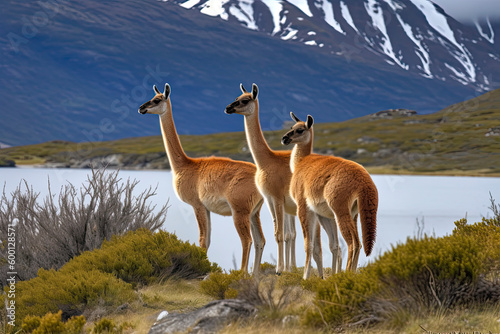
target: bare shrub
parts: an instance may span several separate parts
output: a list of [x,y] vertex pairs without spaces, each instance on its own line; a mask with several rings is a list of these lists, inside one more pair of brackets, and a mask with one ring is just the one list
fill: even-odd
[[493,215],[494,216],[490,219],[492,224],[496,226],[500,226],[500,204],[496,204],[495,201],[490,191],[489,196],[490,194],[490,206],[488,207],[491,211]]
[[150,188],[135,196],[133,193],[139,181],[129,179],[123,183],[117,172],[109,172],[103,169],[92,169],[92,173],[79,189],[70,183],[62,186],[58,196],[54,195],[49,183],[49,195],[39,202],[40,193],[35,192],[24,180],[8,197],[4,188],[0,201],[0,237],[1,245],[0,254],[1,282],[4,286],[7,270],[7,233],[9,224],[14,224],[16,232],[16,269],[19,281],[36,277],[38,269],[59,268],[76,255],[100,247],[104,240],[109,240],[112,235],[121,235],[129,231],[145,228],[153,231],[162,226],[166,218],[168,202],[155,213],[156,206],[149,203],[150,198],[156,194],[156,189]]
[[279,279],[274,276],[259,276],[246,279],[242,279],[236,282],[234,286],[238,293],[237,295],[238,299],[242,299],[257,307],[263,307],[273,312],[282,311],[300,298],[302,290],[300,287],[291,285],[285,286],[277,286]]

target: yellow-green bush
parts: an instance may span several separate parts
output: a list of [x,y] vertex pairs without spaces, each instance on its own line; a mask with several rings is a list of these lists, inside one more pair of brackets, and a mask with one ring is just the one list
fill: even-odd
[[95,269],[112,274],[129,283],[136,284],[147,284],[171,277],[192,278],[198,277],[218,268],[215,264],[211,264],[207,258],[206,251],[201,248],[187,242],[180,241],[176,235],[163,231],[156,233],[143,229],[128,233],[121,237],[114,237],[109,241],[104,241],[100,249],[84,253],[68,262],[64,267],[76,270],[88,270]]
[[220,270],[217,265],[213,265],[208,261],[205,250],[177,239],[175,235],[162,231],[154,233],[148,230],[138,230],[119,237],[114,237],[109,241],[105,241],[100,249],[87,252],[74,258],[58,270],[49,270],[39,269],[37,277],[28,281],[17,282],[17,310],[16,318],[21,320],[28,315],[41,316],[49,312],[63,311],[63,318],[67,315],[80,314],[85,310],[93,307],[98,304],[104,306],[116,306],[134,301],[138,298],[133,289],[133,285],[150,283],[171,277],[191,278],[200,276],[212,270]]
[[37,316],[42,316],[50,312],[54,313],[62,310],[65,314],[80,314],[85,310],[98,304],[106,306],[117,306],[135,300],[137,297],[131,285],[110,274],[94,270],[87,271],[81,270],[71,271],[64,267],[57,271],[40,269],[37,277],[28,281],[17,282],[17,303],[16,318],[22,320],[28,315]]
[[118,325],[111,319],[105,318],[101,318],[99,321],[95,322],[91,332],[93,334],[120,334],[124,332],[125,330],[132,329],[133,327],[130,323],[126,322],[122,323],[123,324]]
[[444,311],[459,307],[482,307],[500,302],[500,285],[498,281],[500,260],[500,224],[495,223],[494,218],[468,226],[466,220],[456,221],[456,228],[452,235],[438,238],[425,236],[421,238],[408,238],[405,244],[398,244],[371,264],[355,273],[341,273],[333,276],[318,285],[316,300],[317,309],[308,313],[306,317],[307,324],[337,326],[349,323],[368,323],[382,320],[402,310],[409,311],[413,314],[439,310]]
[[201,291],[210,296],[217,299],[222,299],[237,298],[237,292],[233,285],[235,283],[243,279],[250,277],[248,273],[240,270],[231,270],[229,274],[221,272],[212,272],[208,278],[200,283]]
[[62,311],[55,313],[48,313],[42,317],[36,316],[27,316],[24,320],[21,326],[23,332],[35,334],[61,333],[68,334],[79,334],[83,332],[83,328],[86,322],[84,316],[76,316],[63,323],[61,319]]
[[482,221],[472,224],[467,224],[467,219],[462,219],[456,222],[455,223],[455,228],[453,232],[453,236],[469,238],[476,242],[480,241],[482,264],[482,274],[488,275],[489,274],[495,277],[499,277],[500,271],[500,217],[496,216],[488,219],[483,217]]
[[363,268],[356,273],[350,272],[342,272],[332,276],[321,282],[317,283],[317,294],[315,303],[317,308],[306,314],[306,322],[311,325],[317,326],[322,325],[326,322],[330,325],[337,326],[352,320],[362,308],[364,303],[376,293],[380,288],[380,282],[372,275],[371,271]]
[[99,334],[104,333],[114,333],[118,332],[118,328],[114,322],[115,321],[106,318],[102,318],[94,324],[93,333]]
[[299,286],[306,290],[311,291],[316,291],[318,286],[323,280],[319,276],[315,275],[311,275],[308,280],[303,280],[304,268],[295,268],[289,272],[282,272],[278,279],[278,283],[277,281],[279,287],[288,287]]

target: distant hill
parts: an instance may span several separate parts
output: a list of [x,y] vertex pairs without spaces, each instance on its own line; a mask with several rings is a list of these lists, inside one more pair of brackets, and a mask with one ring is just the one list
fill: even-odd
[[[416,0],[314,1],[299,0],[275,2],[262,0],[198,1],[179,1],[134,0],[126,1],[36,2],[24,0],[7,0],[2,3],[0,34],[0,98],[1,102],[0,142],[10,145],[24,145],[56,140],[79,142],[108,140],[158,134],[157,122],[137,114],[137,107],[153,95],[152,84],[171,83],[176,123],[181,134],[204,134],[243,130],[241,119],[224,115],[224,107],[238,95],[240,81],[249,86],[254,82],[259,84],[263,127],[267,130],[279,129],[290,111],[315,114],[317,122],[341,121],[392,108],[407,108],[423,113],[435,112],[447,106],[500,86],[493,76],[500,71],[497,47],[474,28],[463,26],[438,8],[427,6],[425,10],[415,5]],[[275,3],[283,6],[271,13],[267,4]],[[439,25],[427,23],[430,16],[439,20]],[[205,13],[208,5],[221,11]],[[418,0],[428,5],[428,0]]]
[[[401,109],[388,110],[346,121],[334,123],[318,123],[314,125],[315,133],[314,151],[321,153],[337,155],[359,162],[375,173],[423,173],[455,175],[500,175],[500,88],[475,98],[450,106],[432,114],[420,115],[412,111]],[[142,169],[168,168],[168,162],[160,136],[149,136],[102,142],[78,143],[54,141],[41,144],[0,149],[0,161],[14,161],[18,164],[35,164],[53,167],[75,167],[84,168],[91,164],[106,164],[112,167]],[[243,131],[203,135],[181,135],[181,143],[189,156],[203,156],[216,155],[251,161],[251,157]],[[279,142],[286,129],[265,132],[266,139],[274,149],[286,149]],[[243,123],[242,117],[225,115]],[[306,112],[296,112],[301,117],[305,118]]]

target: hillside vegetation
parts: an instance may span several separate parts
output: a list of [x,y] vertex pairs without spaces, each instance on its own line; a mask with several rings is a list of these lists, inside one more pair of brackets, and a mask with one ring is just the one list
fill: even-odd
[[[402,109],[390,110],[338,123],[315,123],[315,151],[319,153],[331,154],[357,161],[375,173],[429,173],[457,175],[500,175],[500,93],[499,89],[461,103],[456,104],[433,114],[419,115]],[[59,167],[88,167],[89,163],[104,163],[108,165],[124,168],[150,169],[169,168],[161,136],[149,136],[111,141],[80,143],[55,141],[34,145],[13,147],[0,150],[0,164],[7,165],[13,161],[18,165],[41,165]],[[233,132],[205,135],[181,135],[181,143],[189,156],[204,156],[215,155],[250,161],[251,157],[243,132]],[[288,149],[280,144],[280,139],[286,130],[267,131],[264,135],[273,149]],[[297,113],[304,119],[307,111]],[[261,113],[267,112],[263,106]],[[308,111],[314,117],[314,111]]]

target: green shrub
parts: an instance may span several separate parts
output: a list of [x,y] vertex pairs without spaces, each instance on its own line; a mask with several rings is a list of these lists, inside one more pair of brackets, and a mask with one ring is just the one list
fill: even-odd
[[62,310],[56,313],[48,313],[42,317],[36,316],[27,316],[22,323],[21,328],[25,333],[40,334],[58,333],[71,334],[79,334],[83,332],[83,328],[85,324],[85,318],[82,316],[77,316],[70,318],[67,322],[62,322],[61,318],[62,314]]
[[276,269],[276,265],[271,264],[267,262],[262,262],[260,266],[260,273],[265,275],[269,274],[274,273]]
[[99,334],[104,333],[114,333],[118,332],[118,329],[114,321],[106,318],[103,318],[94,324],[93,333]]
[[454,236],[465,238],[469,238],[474,242],[479,242],[481,249],[482,267],[481,274],[493,277],[500,277],[500,247],[497,246],[500,245],[500,218],[498,215],[492,218],[483,218],[482,221],[472,224],[467,224],[467,220],[463,219],[455,222],[455,228],[453,232]]
[[481,251],[483,247],[478,241],[463,235],[457,235],[438,238],[425,236],[423,239],[412,239],[408,238],[406,243],[393,247],[392,251],[385,254],[377,260],[376,265],[374,269],[379,277],[392,277],[403,280],[410,280],[416,276],[425,275],[432,275],[435,280],[446,280],[448,279],[459,280],[463,282],[473,282],[483,270],[483,265],[484,255]]
[[[278,279],[277,286],[283,288],[288,287],[292,287],[294,286],[301,287],[305,290],[312,291],[316,291],[318,286],[323,280],[319,276],[315,275],[311,275],[308,280],[303,280],[304,267],[299,268],[295,268],[290,272],[282,272]],[[324,271],[326,272],[327,267]]]
[[247,279],[250,277],[248,273],[240,270],[231,270],[229,274],[221,272],[212,272],[207,279],[200,283],[200,287],[202,292],[214,298],[219,299],[223,299],[236,298],[238,293],[233,285],[237,282],[243,279]]
[[206,274],[212,270],[217,270],[218,266],[207,259],[206,251],[201,248],[187,242],[180,241],[175,235],[164,231],[154,233],[149,230],[143,229],[131,232],[121,237],[112,237],[110,241],[104,241],[100,249],[84,253],[68,262],[64,267],[69,270],[90,270],[95,269],[112,274],[121,279],[134,285],[139,284],[147,284],[160,281],[169,278],[195,278]]
[[57,271],[40,269],[37,277],[28,281],[17,282],[17,307],[16,319],[24,319],[27,315],[42,316],[50,312],[64,311],[64,316],[74,314],[80,314],[85,310],[98,304],[106,306],[117,306],[137,299],[131,285],[109,274],[95,270],[85,271],[81,270],[73,271],[64,267]]
[[172,277],[192,278],[201,276],[213,270],[221,270],[218,266],[209,262],[206,255],[206,251],[189,243],[178,240],[175,235],[162,231],[155,233],[144,229],[140,229],[119,237],[114,237],[109,241],[105,241],[100,249],[86,252],[70,261],[57,271],[53,269],[49,270],[40,269],[37,277],[28,281],[18,282],[16,286],[18,298],[17,318],[22,319],[28,315],[41,316],[49,312],[56,312],[63,309],[63,316],[78,314],[97,305],[110,306],[116,306],[136,300],[137,296],[133,290],[133,285],[155,282]]
[[373,277],[371,271],[362,268],[358,273],[348,272],[342,272],[330,277],[322,282],[317,283],[316,309],[307,313],[305,319],[307,324],[316,326],[324,324],[325,322],[329,325],[337,326],[352,321],[367,300],[373,296],[380,288],[380,283],[375,276]]
[[499,270],[500,266],[500,228],[495,219],[484,219],[479,223],[468,225],[466,220],[458,221],[452,235],[438,238],[426,236],[419,238],[408,238],[406,243],[395,246],[371,264],[355,273],[340,273],[317,285],[316,309],[306,313],[306,323],[317,325],[338,326],[348,324],[365,324],[390,318],[398,313],[423,314],[436,311],[446,312],[459,307],[482,307],[500,302]]

